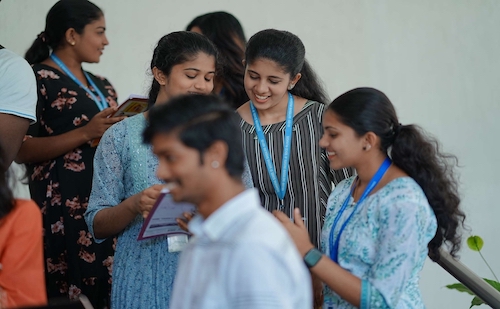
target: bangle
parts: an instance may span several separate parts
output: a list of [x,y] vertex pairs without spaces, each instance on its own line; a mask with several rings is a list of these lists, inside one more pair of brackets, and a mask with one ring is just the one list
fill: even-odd
[[304,261],[307,267],[310,268],[314,267],[319,261],[322,257],[323,255],[318,249],[314,248],[312,248],[306,253],[304,257]]

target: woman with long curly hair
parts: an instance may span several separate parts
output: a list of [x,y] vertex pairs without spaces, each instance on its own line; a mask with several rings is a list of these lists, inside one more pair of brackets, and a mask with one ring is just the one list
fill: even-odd
[[458,230],[466,217],[459,207],[460,202],[457,183],[453,171],[454,156],[440,153],[437,141],[429,137],[416,125],[401,125],[392,104],[385,94],[373,88],[359,88],[344,93],[332,102],[323,116],[323,135],[319,143],[327,151],[332,169],[354,167],[359,175],[343,180],[334,190],[329,197],[322,235],[322,253],[315,248],[309,239],[298,209],[294,211],[295,223],[291,222],[283,213],[274,212],[294,239],[298,248],[310,270],[326,284],[323,308],[424,308],[418,285],[419,275],[428,254],[434,260],[439,259],[439,249],[445,242],[454,257],[459,249],[461,237]]

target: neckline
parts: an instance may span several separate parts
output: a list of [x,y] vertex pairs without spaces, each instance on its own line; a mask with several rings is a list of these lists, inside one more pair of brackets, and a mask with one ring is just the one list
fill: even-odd
[[[297,114],[293,116],[293,122],[295,123],[297,119],[298,119],[312,107],[315,103],[320,104],[320,103],[308,99],[302,108]],[[287,122],[285,121],[287,120],[271,124],[262,125],[263,130],[265,131],[264,128],[267,128],[275,126],[281,127],[282,126]],[[248,123],[242,116],[237,113],[238,115],[241,119],[244,125],[249,126],[249,127],[254,129],[256,125]]]
[[[42,66],[48,68],[53,72],[69,80],[79,87],[77,83],[69,76],[67,75],[62,71],[57,68],[54,67],[46,64],[39,63],[34,65]],[[89,89],[92,89],[90,88],[91,86],[93,91],[91,92],[97,93],[97,90],[93,88],[89,81],[88,80],[88,84],[86,87]],[[82,70],[85,73],[87,73],[89,78],[96,78],[93,74],[87,71],[83,70],[83,67]]]
[[[249,188],[228,200],[213,212],[207,219],[198,214],[197,217],[197,221],[193,221],[195,229],[200,231],[213,241],[216,241],[223,238],[226,234],[225,232],[232,227],[238,226],[237,222],[243,218],[246,218],[245,214],[247,214],[255,209],[260,209],[257,207],[259,199],[257,190],[254,188]],[[243,200],[245,203],[241,204]]]
[[[400,176],[402,177],[397,177],[393,179],[387,183],[381,188],[375,192],[374,192],[365,197],[365,202],[370,198],[377,195],[379,192],[383,192],[387,188],[395,184],[394,183],[394,182],[399,181],[405,181],[410,180],[410,179],[414,181],[410,176]],[[354,198],[351,194],[351,187],[354,183],[357,177],[358,176],[353,176],[352,179],[353,179],[351,183],[347,186],[349,201],[349,208],[356,205],[359,202],[354,202]]]
[[[61,73],[59,75],[65,76],[71,80],[71,78],[62,71],[59,69],[49,65],[41,63],[38,63],[33,66],[37,65],[42,66],[49,68],[53,71],[57,73]],[[85,73],[89,74],[90,77],[94,77],[93,74],[87,71],[83,70],[83,67],[82,70]]]

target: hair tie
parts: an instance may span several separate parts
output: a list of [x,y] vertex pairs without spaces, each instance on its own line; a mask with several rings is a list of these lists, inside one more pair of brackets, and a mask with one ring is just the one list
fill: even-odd
[[393,130],[394,136],[398,135],[400,133],[402,126],[402,125],[403,124],[399,123],[393,127]]
[[41,31],[43,32],[40,32],[40,34],[38,34],[37,38],[42,40],[42,42],[46,42],[46,38],[45,31]]

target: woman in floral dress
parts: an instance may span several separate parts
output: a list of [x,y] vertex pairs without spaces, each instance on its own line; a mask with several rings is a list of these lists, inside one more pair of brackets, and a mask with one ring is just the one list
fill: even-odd
[[48,13],[45,31],[40,34],[26,54],[26,59],[32,64],[38,85],[37,123],[31,126],[17,158],[18,162],[28,163],[29,183],[32,197],[41,209],[43,215],[44,245],[47,291],[49,299],[63,296],[75,298],[84,293],[96,308],[108,308],[114,248],[114,239],[100,244],[95,243],[86,225],[83,215],[87,207],[92,181],[93,158],[96,148],[91,146],[92,141],[99,139],[107,128],[123,118],[109,117],[115,110],[117,97],[112,85],[105,79],[84,71],[81,66],[82,62],[98,63],[103,50],[108,43],[105,33],[105,21],[102,11],[91,2],[79,0],[58,1]]

